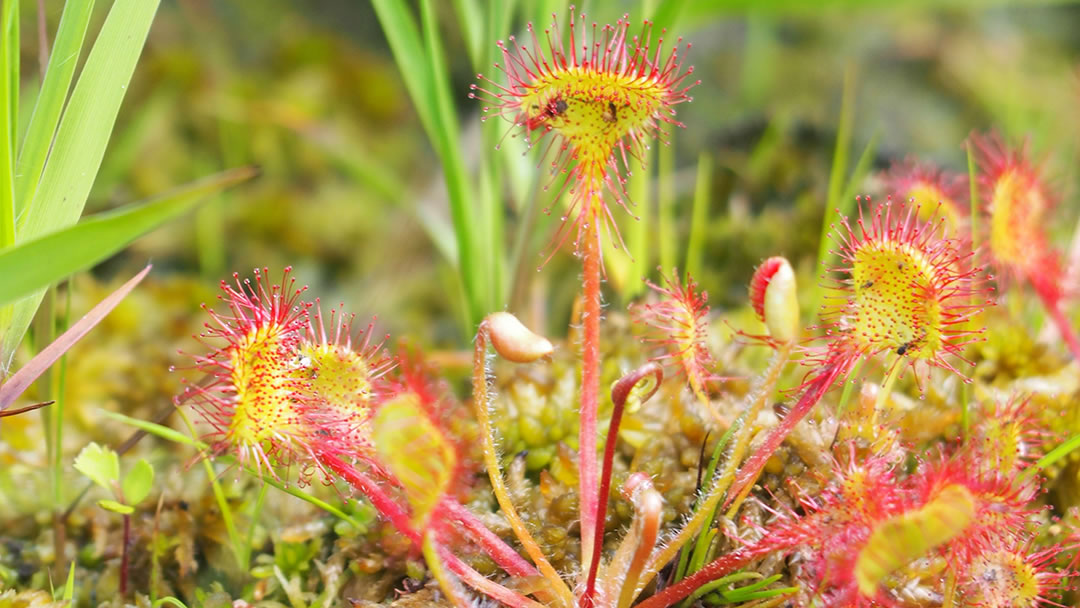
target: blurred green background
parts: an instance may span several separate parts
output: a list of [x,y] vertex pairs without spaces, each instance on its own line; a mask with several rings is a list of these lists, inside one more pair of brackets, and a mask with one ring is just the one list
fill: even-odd
[[[372,6],[366,2],[321,0],[306,2],[181,0],[162,3],[89,203],[91,212],[145,196],[222,168],[254,162],[264,170],[260,180],[221,196],[192,216],[158,231],[98,271],[103,275],[154,260],[156,277],[199,274],[208,286],[232,272],[291,264],[302,281],[329,302],[343,301],[359,315],[377,314],[388,331],[431,345],[457,347],[471,337],[457,274],[435,243],[453,236],[441,165],[425,134]],[[782,252],[808,265],[817,246],[847,75],[850,88],[852,137],[844,179],[871,137],[873,169],[912,154],[964,171],[963,141],[970,131],[997,128],[1012,138],[1030,134],[1037,158],[1045,158],[1047,173],[1066,195],[1059,238],[1070,234],[1076,188],[1077,106],[1080,101],[1080,7],[1066,3],[911,2],[899,7],[883,2],[713,2],[688,1],[651,7],[635,3],[583,3],[590,20],[605,22],[629,11],[632,22],[655,7],[669,16],[671,30],[694,43],[688,58],[702,82],[677,117],[690,126],[673,134],[673,232],[656,233],[655,193],[636,210],[654,241],[635,268],[651,269],[662,261],[684,267],[699,154],[707,153],[708,209],[698,280],[718,304],[740,304],[751,268],[765,256]],[[564,250],[540,273],[535,272],[555,222],[542,216],[529,234],[518,229],[530,212],[520,193],[508,185],[495,195],[502,204],[502,276],[494,303],[545,317],[551,331],[562,332],[576,283],[576,264]],[[435,3],[466,164],[490,152],[479,132],[479,103],[466,96],[475,78],[455,3]],[[24,81],[35,80],[35,2],[23,1]],[[539,2],[522,2],[500,38],[521,28],[525,15],[544,14]],[[639,277],[614,277],[619,292],[635,290]],[[624,232],[636,230],[628,214],[616,213]],[[51,32],[59,3],[48,2]],[[858,191],[873,193],[873,180],[858,185]],[[517,247],[526,262],[511,266]]]

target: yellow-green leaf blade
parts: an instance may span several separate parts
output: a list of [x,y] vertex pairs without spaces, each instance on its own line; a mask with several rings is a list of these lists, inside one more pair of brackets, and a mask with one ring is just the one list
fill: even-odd
[[[65,109],[36,193],[16,223],[16,242],[24,242],[75,223],[81,214],[100,165],[123,98],[146,39],[160,0],[115,0],[95,41]],[[15,304],[13,310],[5,307],[0,318],[5,321],[0,364],[6,364],[22,338],[44,294],[42,290]]]
[[18,155],[15,176],[15,209],[17,216],[25,208],[36,191],[71,83],[96,0],[86,0],[81,2],[66,2],[62,14],[40,92],[33,108],[29,125]]
[[231,170],[194,182],[148,202],[137,203],[91,217],[78,224],[0,252],[0,275],[6,278],[0,286],[0,306],[34,293],[75,272],[87,268],[120,250],[136,238],[189,210],[205,197],[256,175],[256,169],[248,167]]
[[416,525],[423,527],[452,482],[457,460],[455,451],[449,441],[430,419],[422,408],[416,395],[409,392],[382,405],[372,421],[372,435],[380,461],[391,471],[401,484],[413,512],[413,520]]

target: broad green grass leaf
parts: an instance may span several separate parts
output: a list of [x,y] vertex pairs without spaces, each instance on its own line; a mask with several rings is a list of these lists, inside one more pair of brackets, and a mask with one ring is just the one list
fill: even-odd
[[122,490],[125,501],[131,505],[136,505],[144,500],[147,496],[152,488],[154,476],[154,470],[147,460],[141,458],[125,476],[122,483]]
[[[81,214],[102,159],[122,101],[158,6],[160,0],[115,0],[91,50],[64,112],[35,196],[19,219],[16,229],[19,241],[27,241],[75,223]],[[4,332],[0,363],[7,364],[25,332],[44,294],[41,290],[16,304]]]
[[62,14],[40,92],[33,108],[30,120],[22,145],[19,150],[15,178],[15,211],[18,216],[33,197],[37,187],[77,65],[94,5],[96,0],[66,1]]
[[6,278],[0,286],[0,305],[9,303],[36,292],[75,272],[89,267],[115,253],[140,236],[189,210],[209,195],[256,176],[255,168],[246,167],[223,172],[175,189],[151,201],[132,204],[115,210],[92,216],[75,225],[0,252],[0,275]]
[[[420,4],[422,27],[430,79],[428,90],[432,96],[421,103],[432,103],[435,116],[435,130],[428,133],[442,162],[455,232],[459,243],[460,269],[469,306],[470,324],[476,324],[489,312],[499,308],[494,301],[494,287],[501,283],[500,270],[493,264],[492,251],[486,256],[481,254],[480,244],[484,236],[491,234],[493,217],[491,199],[478,196],[477,188],[469,189],[470,177],[466,169],[460,143],[460,129],[452,94],[449,73],[432,0],[422,0]],[[481,213],[476,213],[478,205]]]
[[112,483],[119,479],[119,463],[117,453],[111,449],[100,445],[95,442],[91,442],[80,451],[74,462],[74,468],[98,485],[111,492],[113,491]]
[[14,165],[16,132],[18,127],[17,112],[19,81],[19,3],[9,1],[0,5],[0,246],[7,246],[14,242],[15,237],[14,218]]
[[[476,69],[482,56],[483,34],[480,24],[484,20],[479,6],[475,0],[453,0],[454,9],[466,44],[466,48],[472,65]],[[489,11],[494,7],[488,6]]]
[[6,408],[28,388],[31,384],[66,352],[72,345],[83,337],[107,315],[146,275],[152,267],[148,265],[142,271],[100,302],[67,330],[42,350],[17,372],[8,378],[0,388],[0,412]]
[[658,3],[655,10],[649,18],[653,22],[656,29],[662,32],[664,29],[675,30],[684,8],[688,4],[687,0],[667,0]]
[[493,304],[493,290],[489,290],[483,260],[478,254],[478,239],[484,229],[474,208],[459,141],[459,129],[449,86],[449,79],[441,43],[438,36],[434,5],[431,1],[420,2],[424,29],[422,38],[407,3],[390,0],[373,0],[372,3],[419,118],[443,165],[459,259],[455,260],[464,286],[471,324],[478,323],[484,314],[496,308]]

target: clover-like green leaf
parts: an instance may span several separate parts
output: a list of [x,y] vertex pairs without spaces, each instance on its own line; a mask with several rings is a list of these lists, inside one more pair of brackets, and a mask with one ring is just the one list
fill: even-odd
[[119,462],[116,452],[106,447],[101,446],[94,442],[90,442],[79,454],[74,461],[74,468],[100,486],[112,492],[114,491],[114,483],[119,480]]
[[145,499],[152,487],[154,476],[154,470],[147,460],[141,458],[125,476],[122,485],[123,496],[127,503],[131,505],[136,505]]

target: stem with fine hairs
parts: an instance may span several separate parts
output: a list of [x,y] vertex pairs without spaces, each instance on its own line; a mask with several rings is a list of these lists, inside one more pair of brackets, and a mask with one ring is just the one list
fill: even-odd
[[[663,370],[656,362],[649,362],[626,375],[618,381],[612,391],[613,411],[605,443],[602,471],[596,511],[596,523],[593,545],[598,549],[592,552],[587,571],[586,586],[580,604],[584,608],[592,608],[595,599],[596,581],[600,563],[600,556],[603,538],[603,532],[613,467],[614,451],[620,424],[626,401],[632,390],[643,380],[651,377],[655,380],[651,391],[640,400],[644,403],[657,391],[663,379]],[[656,530],[652,530],[652,540],[647,542],[648,548],[641,558],[642,563],[654,544]],[[624,581],[624,592],[636,586],[636,577],[633,582]],[[638,575],[642,564],[638,564]]]
[[666,608],[687,597],[704,584],[721,577],[756,560],[781,547],[770,546],[767,538],[757,544],[741,548],[719,557],[695,573],[685,578],[676,584],[666,588],[638,604],[635,608]]
[[[435,555],[440,559],[436,563],[429,562],[429,567],[437,570],[445,563],[453,573],[462,578],[465,583],[479,592],[496,599],[513,608],[540,608],[540,604],[485,578],[449,552],[441,543],[437,542],[436,528],[431,527],[422,534],[412,524],[406,511],[402,508],[372,479],[336,455],[323,453],[318,455],[319,461],[365,496],[382,516],[387,518],[396,529],[408,538],[427,555]],[[510,572],[515,568],[502,564],[499,558],[489,551],[489,555]],[[484,543],[479,542],[484,549],[489,549]]]
[[582,369],[579,438],[579,489],[581,552],[582,563],[591,563],[593,550],[600,550],[594,546],[595,527],[604,525],[595,519],[598,500],[597,441],[598,396],[599,392],[599,334],[601,299],[600,283],[601,277],[601,253],[600,249],[599,212],[603,205],[599,193],[593,193],[588,201],[590,212],[586,227],[582,228],[583,247],[582,258],[583,262]]
[[[768,460],[795,426],[802,420],[839,378],[843,378],[854,362],[850,359],[837,359],[819,371],[817,376],[810,381],[800,399],[779,424],[770,432],[765,441],[738,471],[734,481],[728,498],[725,502],[725,507],[729,507],[733,502],[740,502],[747,495]],[[729,510],[729,517],[734,514]]]
[[540,572],[567,608],[575,605],[572,592],[550,563],[518,514],[511,500],[499,465],[489,410],[490,403],[486,365],[486,357],[489,328],[488,320],[484,320],[480,325],[475,342],[473,380],[473,398],[475,415],[480,428],[483,456],[494,495],[504,516],[507,520],[519,541]]
[[708,495],[694,513],[692,517],[665,546],[650,559],[644,572],[644,580],[649,580],[674,558],[680,549],[710,521],[714,512],[733,481],[736,469],[741,462],[743,453],[750,440],[753,421],[771,396],[794,347],[794,343],[784,343],[779,345],[767,369],[756,386],[750,391],[750,400],[736,424],[742,424],[723,470],[711,487]]
[[123,540],[119,578],[119,592],[121,596],[126,596],[129,570],[129,549],[131,542],[131,519],[129,514],[123,514]]

